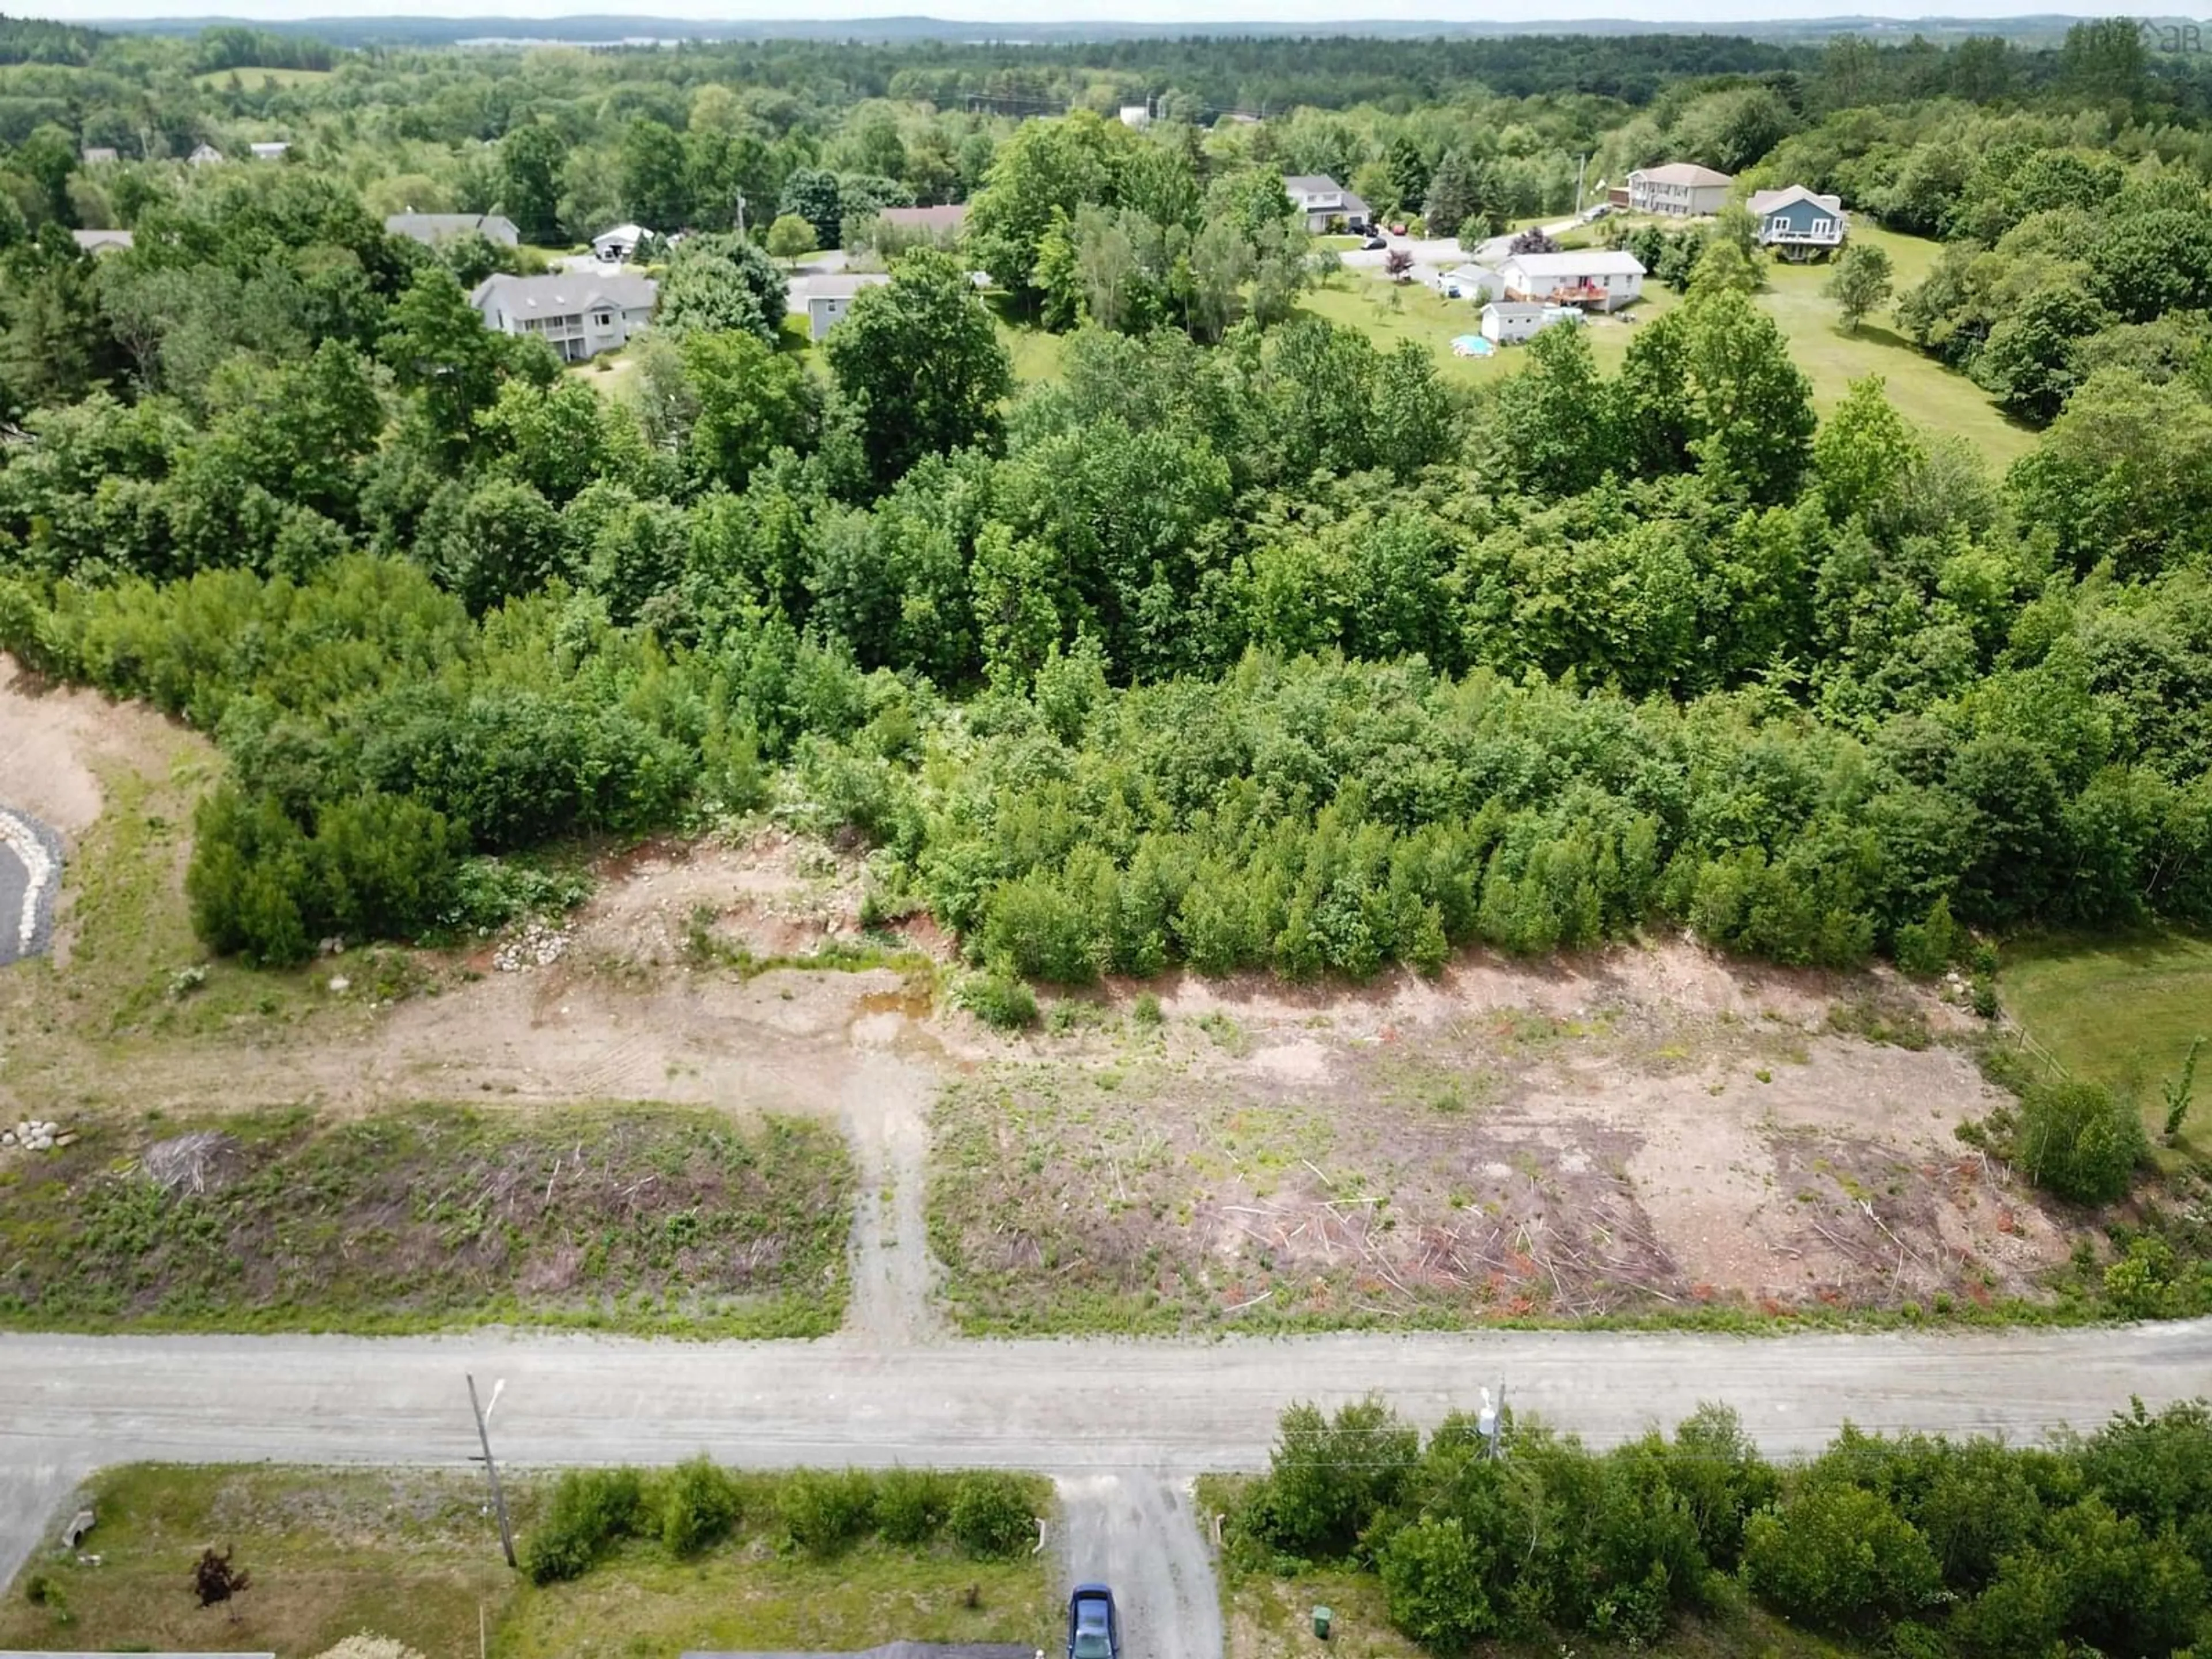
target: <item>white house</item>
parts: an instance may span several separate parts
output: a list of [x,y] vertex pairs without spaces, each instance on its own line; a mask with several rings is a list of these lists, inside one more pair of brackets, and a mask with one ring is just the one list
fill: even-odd
[[1577,307],[1553,306],[1528,301],[1492,301],[1481,307],[1480,331],[1483,337],[1497,343],[1511,343],[1527,340],[1546,328],[1559,324],[1577,324],[1584,315]]
[[222,153],[210,143],[202,143],[196,146],[186,159],[189,164],[195,166],[205,166],[221,164],[224,159]]
[[1367,203],[1327,175],[1285,175],[1282,181],[1285,191],[1310,232],[1319,234],[1328,230],[1339,221],[1346,229],[1364,229],[1370,217]]
[[1498,266],[1505,300],[1577,307],[1606,312],[1620,309],[1639,297],[1646,268],[1626,250],[1594,249],[1540,253],[1508,254]]
[[1149,105],[1121,106],[1119,110],[1119,119],[1124,126],[1135,130],[1144,130],[1151,125],[1152,117]]
[[256,142],[250,144],[250,151],[253,159],[258,161],[281,161],[285,159],[290,147],[288,142]]
[[1629,174],[1629,206],[1635,211],[1686,217],[1715,214],[1723,206],[1733,181],[1731,175],[1693,163],[1673,163],[1652,168],[1635,170]]
[[1435,281],[1440,296],[1453,299],[1463,298],[1478,301],[1496,297],[1503,293],[1503,281],[1497,269],[1468,262],[1439,273]]
[[823,338],[848,312],[854,298],[866,288],[887,284],[890,279],[887,273],[843,272],[805,276],[793,278],[788,285],[787,308],[791,314],[804,314],[808,318],[811,339],[817,341]]
[[383,224],[386,233],[404,236],[431,246],[447,239],[473,233],[480,234],[496,245],[513,248],[519,245],[519,228],[506,216],[495,214],[421,213],[410,211],[387,216]]
[[1778,250],[1786,258],[1802,260],[1840,249],[1848,234],[1848,218],[1838,196],[1816,194],[1803,186],[1793,185],[1781,189],[1753,191],[1747,205],[1757,222],[1759,245]]
[[94,254],[131,248],[134,244],[134,233],[128,229],[112,228],[80,229],[72,230],[70,234],[77,247],[88,252]]
[[657,296],[657,285],[648,278],[624,273],[586,272],[533,276],[498,274],[487,278],[471,295],[471,302],[490,328],[512,335],[533,335],[544,339],[564,362],[577,362],[622,346],[648,326]]
[[605,263],[619,264],[625,262],[633,256],[641,244],[653,236],[653,232],[634,223],[624,223],[608,229],[591,239],[595,258]]

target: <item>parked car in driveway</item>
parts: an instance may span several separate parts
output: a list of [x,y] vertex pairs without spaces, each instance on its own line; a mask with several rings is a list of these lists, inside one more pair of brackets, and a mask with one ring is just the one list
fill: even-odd
[[1067,1659],[1121,1659],[1121,1644],[1117,1611],[1110,1588],[1097,1583],[1077,1585],[1068,1603],[1066,1651]]
[[1385,238],[1378,234],[1370,234],[1362,243],[1363,251],[1379,251],[1386,248],[1388,245]]

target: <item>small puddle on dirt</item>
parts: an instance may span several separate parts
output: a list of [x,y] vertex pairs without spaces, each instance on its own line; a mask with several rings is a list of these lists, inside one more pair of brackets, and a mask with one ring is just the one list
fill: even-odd
[[887,1048],[900,1055],[944,1058],[942,1042],[925,1025],[933,1009],[933,999],[928,991],[907,986],[896,990],[864,994],[859,1000],[855,1013],[848,1028],[848,1036],[857,1048]]

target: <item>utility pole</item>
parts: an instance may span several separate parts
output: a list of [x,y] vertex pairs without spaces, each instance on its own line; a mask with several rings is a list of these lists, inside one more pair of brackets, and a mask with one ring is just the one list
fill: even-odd
[[1589,157],[1587,154],[1578,161],[1577,179],[1575,209],[1577,215],[1581,212],[1583,204],[1584,181]]
[[[467,1374],[467,1382],[470,1396],[479,1431],[483,1461],[486,1467],[491,1495],[497,1518],[505,1559],[511,1570],[518,1565],[508,1515],[489,1442],[487,1413],[479,1401],[472,1374]],[[495,1386],[493,1402],[495,1406],[502,1383]]]
[[745,218],[746,199],[742,191],[735,192],[736,227],[738,234],[741,236],[745,234]]

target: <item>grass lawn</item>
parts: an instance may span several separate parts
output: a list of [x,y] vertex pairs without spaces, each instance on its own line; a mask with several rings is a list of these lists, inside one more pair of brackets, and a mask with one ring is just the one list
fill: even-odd
[[1002,314],[995,316],[999,337],[1011,356],[1017,387],[1056,380],[1060,375],[1068,338],[1030,325],[1008,322]]
[[[733,1537],[680,1562],[651,1542],[626,1542],[576,1582],[538,1588],[504,1566],[479,1476],[459,1471],[137,1466],[106,1470],[88,1484],[99,1525],[85,1547],[102,1558],[94,1567],[54,1551],[35,1557],[0,1603],[0,1648],[262,1650],[304,1659],[362,1631],[397,1638],[434,1659],[477,1654],[480,1629],[490,1659],[634,1654],[662,1659],[687,1647],[853,1650],[894,1639],[1047,1643],[1053,1620],[1048,1557],[977,1562],[943,1540],[902,1548],[871,1538],[827,1560],[791,1553],[775,1516],[776,1476],[738,1475],[744,1508]],[[229,1548],[252,1583],[227,1607],[201,1610],[190,1590],[191,1565],[204,1547]],[[506,1483],[519,1540],[529,1537],[550,1479],[510,1474]]]
[[74,1145],[0,1166],[0,1328],[89,1330],[269,1329],[398,1332],[501,1322],[738,1337],[814,1337],[837,1328],[846,1297],[852,1168],[836,1130],[819,1122],[655,1107],[567,1108],[539,1111],[421,1106],[362,1118],[324,1119],[303,1109],[220,1117],[70,1114]]
[[247,91],[259,90],[266,82],[285,88],[314,84],[330,79],[333,71],[295,68],[252,66],[209,71],[196,77],[196,83],[204,88],[220,89],[228,86],[233,77]]
[[[1853,380],[1878,374],[1899,413],[1924,429],[1962,435],[1997,470],[2033,448],[2037,434],[2002,416],[1979,387],[1927,356],[1879,318],[1868,319],[1855,335],[1840,331],[1834,302],[1820,295],[1831,268],[1775,263],[1766,268],[1768,285],[1759,301],[1785,331],[1794,358],[1812,383],[1815,409],[1824,416],[1839,403]],[[1357,271],[1304,296],[1304,311],[1367,332],[1384,350],[1409,337],[1430,348],[1447,380],[1470,386],[1514,372],[1527,359],[1510,346],[1487,359],[1462,359],[1451,354],[1450,339],[1479,328],[1479,307],[1466,301],[1447,301],[1423,283],[1393,284]],[[1589,335],[1600,368],[1616,372],[1637,330],[1680,303],[1673,291],[1655,285],[1620,318],[1593,319]],[[1858,240],[1888,251],[1900,293],[1922,281],[1938,254],[1938,243],[1868,228],[1853,233]],[[1580,228],[1568,240],[1602,237],[1602,225]]]
[[[1812,380],[1816,409],[1825,416],[1840,400],[1851,381],[1874,374],[1883,377],[1887,398],[1903,416],[1930,432],[1955,433],[1967,440],[1995,471],[2002,469],[2033,447],[2038,434],[2003,416],[1979,386],[1923,354],[1879,316],[1864,322],[1856,334],[1845,334],[1838,324],[1835,304],[1820,293],[1831,274],[1829,265],[1775,264],[1767,268],[1768,287],[1759,301],[1786,331],[1795,360]],[[1871,228],[1853,231],[1856,242],[1882,247],[1890,253],[1899,293],[1922,281],[1937,254],[1937,243]]]
[[[2136,1095],[2154,1133],[2162,1127],[2160,1085],[2177,1073],[2194,1037],[2212,1038],[2212,939],[2169,931],[2113,939],[2056,939],[2021,942],[2006,948],[1999,986],[2006,1005],[2028,1036],[2075,1074]],[[2184,1142],[2202,1155],[2212,1152],[2212,1052],[2200,1064],[2197,1106]]]

